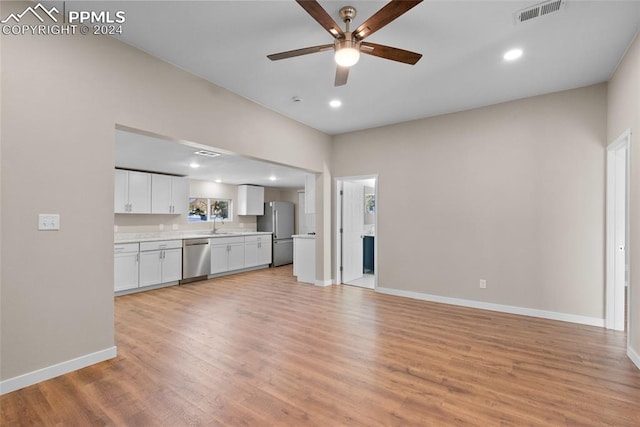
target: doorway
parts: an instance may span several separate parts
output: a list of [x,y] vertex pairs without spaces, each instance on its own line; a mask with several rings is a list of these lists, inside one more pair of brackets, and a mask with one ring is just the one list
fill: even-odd
[[372,175],[337,179],[336,192],[337,196],[336,211],[336,237],[337,246],[336,255],[337,275],[337,283],[361,287],[371,289],[375,289],[377,281],[377,176]]
[[606,328],[623,331],[627,329],[628,307],[629,259],[629,208],[630,162],[629,153],[631,133],[628,129],[607,147],[606,232]]

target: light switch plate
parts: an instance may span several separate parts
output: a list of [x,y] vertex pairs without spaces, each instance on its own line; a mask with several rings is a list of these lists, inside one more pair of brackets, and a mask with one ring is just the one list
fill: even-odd
[[60,214],[38,214],[38,230],[51,231],[60,230]]

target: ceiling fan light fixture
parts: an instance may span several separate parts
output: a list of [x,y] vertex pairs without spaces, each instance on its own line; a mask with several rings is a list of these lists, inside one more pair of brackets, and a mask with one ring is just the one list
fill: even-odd
[[337,45],[335,55],[334,57],[336,62],[339,66],[346,67],[350,67],[354,65],[359,61],[360,53],[358,43],[350,40],[346,40],[341,42]]

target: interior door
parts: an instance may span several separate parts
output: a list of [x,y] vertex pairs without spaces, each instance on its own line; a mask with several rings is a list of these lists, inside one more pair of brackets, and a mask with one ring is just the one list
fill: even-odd
[[363,277],[363,242],[362,242],[364,223],[364,185],[357,183],[345,181],[343,184],[342,203],[342,265],[343,269],[342,276],[342,282],[346,283]]

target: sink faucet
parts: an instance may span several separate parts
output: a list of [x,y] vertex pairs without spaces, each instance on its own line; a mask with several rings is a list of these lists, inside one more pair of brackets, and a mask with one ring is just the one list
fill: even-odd
[[[218,230],[216,227],[216,220],[218,217],[218,213],[214,210],[213,222],[212,229],[212,234],[216,234]],[[221,217],[220,220],[220,221],[222,225],[224,225],[224,221]]]

